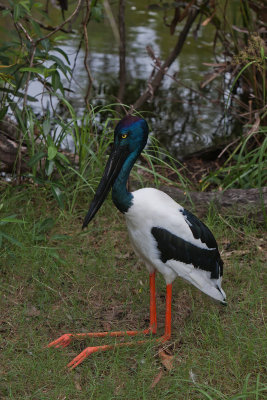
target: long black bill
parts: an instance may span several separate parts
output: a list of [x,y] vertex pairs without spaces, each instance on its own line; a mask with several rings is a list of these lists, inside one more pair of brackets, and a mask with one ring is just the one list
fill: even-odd
[[128,147],[124,146],[120,148],[114,146],[110,156],[108,160],[101,180],[97,189],[95,195],[89,208],[89,210],[83,222],[82,230],[86,227],[93,218],[103,203],[107,196],[122,167],[123,164],[129,153],[128,151]]

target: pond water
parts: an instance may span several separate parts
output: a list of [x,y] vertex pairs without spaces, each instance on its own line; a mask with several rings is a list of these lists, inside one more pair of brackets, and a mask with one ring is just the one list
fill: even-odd
[[[235,133],[232,122],[224,117],[224,108],[217,88],[218,80],[207,86],[204,90],[200,90],[200,84],[206,73],[211,72],[210,68],[202,63],[215,63],[213,49],[214,27],[210,24],[204,26],[200,25],[197,35],[190,33],[182,51],[169,70],[154,98],[139,111],[144,110],[155,135],[174,157],[181,158],[185,155],[225,141],[227,137]],[[176,43],[179,30],[183,28],[183,23],[177,26],[174,36],[170,35],[168,27],[163,24],[163,11],[150,11],[146,2],[138,0],[126,2],[126,40],[127,54],[126,58],[127,78],[126,95],[123,103],[130,105],[134,103],[145,88],[153,69],[152,61],[146,50],[147,45],[152,47],[157,57],[164,60]],[[117,102],[119,65],[119,49],[107,17],[101,22],[90,21],[88,27],[89,47],[90,53],[88,62],[94,81],[94,89],[92,93],[92,104],[107,104]],[[75,69],[70,87],[71,91],[68,99],[78,113],[82,113],[84,109],[84,98],[88,84],[88,80],[84,65],[84,47],[77,53],[81,36],[77,33],[68,35],[68,40],[61,42],[60,46],[68,55],[72,68],[75,62]],[[30,88],[29,95],[41,98],[41,87],[35,82]],[[62,18],[57,11],[53,17],[55,26]],[[39,105],[33,104],[37,113],[41,105],[41,100]],[[117,9],[112,9],[116,18]],[[175,73],[176,81],[172,77]]]

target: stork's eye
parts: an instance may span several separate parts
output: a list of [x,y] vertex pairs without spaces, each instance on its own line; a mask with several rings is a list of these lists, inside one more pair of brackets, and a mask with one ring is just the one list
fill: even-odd
[[121,138],[123,139],[127,138],[128,134],[122,134]]

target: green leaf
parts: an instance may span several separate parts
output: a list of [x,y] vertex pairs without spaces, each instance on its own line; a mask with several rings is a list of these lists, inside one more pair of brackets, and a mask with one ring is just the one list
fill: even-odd
[[52,55],[51,56],[50,54],[49,59],[55,62],[59,69],[63,72],[66,77],[67,77],[67,72],[71,71],[70,70],[70,68],[64,64],[64,63],[59,57]]
[[70,236],[63,234],[56,234],[50,237],[52,238],[49,239],[54,240],[65,240],[69,238],[70,238]]
[[24,223],[24,221],[22,220],[16,219],[16,214],[6,217],[0,219],[0,225],[4,225],[8,223]]
[[70,39],[68,38],[70,37],[65,34],[59,34],[59,35],[54,38],[53,37],[54,42],[60,42]]
[[56,47],[52,49],[54,50],[52,51],[56,51],[58,52],[64,57],[68,64],[70,64],[70,63],[69,59],[67,55],[61,48]]
[[44,75],[45,68],[43,67],[24,67],[19,69],[20,72],[30,72],[37,73],[43,75]]
[[61,83],[60,76],[58,72],[59,71],[55,71],[54,73],[53,71],[52,78],[52,87],[54,90],[55,91],[59,88]]
[[57,154],[57,152],[58,152],[56,147],[54,145],[50,145],[48,148],[48,157],[47,157],[49,161],[53,160]]
[[26,10],[29,15],[31,11],[29,7],[29,1],[27,0],[24,1],[20,0],[20,3],[22,7]]
[[32,156],[28,162],[28,166],[32,167],[33,166],[37,164],[40,160],[46,156],[46,152],[45,154],[43,151],[39,151],[41,152],[37,153],[33,156]]

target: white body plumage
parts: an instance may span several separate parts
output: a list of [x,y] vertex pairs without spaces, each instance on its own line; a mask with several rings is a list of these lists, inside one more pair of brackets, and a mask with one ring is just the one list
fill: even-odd
[[[157,269],[164,277],[167,285],[172,283],[177,276],[181,277],[195,286],[200,290],[218,301],[225,303],[226,296],[221,287],[221,276],[216,277],[216,279],[211,279],[211,271],[199,268],[190,263],[186,263],[176,259],[162,260],[162,255],[159,249],[160,243],[160,239],[156,240],[151,231],[154,227],[170,232],[173,237],[181,238],[184,241],[194,246],[191,248],[203,249],[205,253],[216,249],[207,246],[201,239],[194,236],[190,227],[191,223],[183,213],[183,207],[177,203],[169,196],[163,192],[152,188],[143,188],[132,193],[133,197],[131,206],[125,214],[127,226],[131,242],[136,253],[145,264],[150,273]],[[206,226],[198,220],[202,228],[211,233]]]

